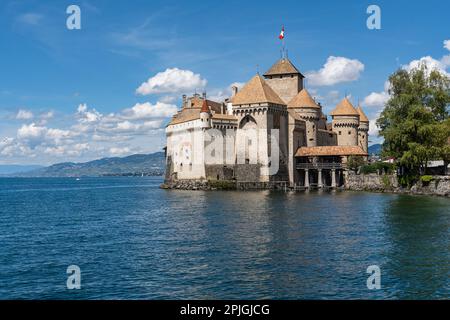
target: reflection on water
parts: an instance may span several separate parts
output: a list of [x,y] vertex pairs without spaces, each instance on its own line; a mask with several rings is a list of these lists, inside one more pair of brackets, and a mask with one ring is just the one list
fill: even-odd
[[[109,298],[138,299],[224,299],[231,298],[252,299],[269,298],[278,299],[419,298],[448,298],[450,265],[449,246],[449,199],[380,194],[336,192],[312,192],[308,193],[168,191],[159,189],[160,178],[97,178],[78,181],[71,179],[0,179],[0,298],[104,299]],[[82,289],[76,292],[65,290],[66,269],[69,264],[78,264],[82,271]],[[373,291],[366,288],[366,270],[369,265],[380,265],[382,274],[382,290]]]

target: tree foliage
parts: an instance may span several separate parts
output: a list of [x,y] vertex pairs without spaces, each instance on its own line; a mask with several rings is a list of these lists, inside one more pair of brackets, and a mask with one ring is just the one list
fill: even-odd
[[364,162],[366,162],[362,156],[349,156],[347,161],[347,165],[349,169],[355,171],[355,173],[358,169],[360,167],[366,163]]
[[450,101],[450,78],[435,70],[430,71],[424,64],[417,68],[410,71],[400,69],[389,77],[390,86],[389,91],[390,97],[377,122],[380,129],[380,135],[384,137],[383,150],[383,156],[388,156],[396,158],[399,165],[403,166],[410,172],[417,174],[423,172],[429,160],[444,160],[446,164],[450,161],[450,147],[449,143],[450,129],[449,109]]

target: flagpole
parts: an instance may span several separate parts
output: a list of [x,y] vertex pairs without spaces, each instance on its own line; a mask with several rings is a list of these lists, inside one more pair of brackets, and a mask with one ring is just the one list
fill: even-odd
[[285,49],[284,32],[284,25],[282,25],[282,28],[280,33],[279,38],[281,41],[282,48],[281,49],[281,58],[284,59],[286,55]]

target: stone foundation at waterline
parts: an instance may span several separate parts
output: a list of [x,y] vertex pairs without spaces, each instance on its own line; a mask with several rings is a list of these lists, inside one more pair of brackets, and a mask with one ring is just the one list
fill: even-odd
[[397,176],[393,175],[364,174],[357,175],[353,172],[347,172],[345,175],[344,184],[344,188],[348,190],[361,191],[376,191],[381,192],[388,191],[392,191],[398,188]]
[[346,190],[361,191],[386,192],[399,193],[423,195],[433,195],[450,197],[450,176],[433,176],[431,181],[426,183],[419,180],[418,182],[409,189],[400,187],[398,183],[396,175],[386,175],[368,174],[366,175],[362,174],[360,175],[350,172],[346,174],[344,189]]

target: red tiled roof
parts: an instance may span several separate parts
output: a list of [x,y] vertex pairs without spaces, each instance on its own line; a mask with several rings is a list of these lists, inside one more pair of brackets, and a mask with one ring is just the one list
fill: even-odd
[[367,156],[368,154],[362,150],[362,148],[358,146],[318,146],[314,147],[299,147],[295,155],[296,157],[315,156],[348,156],[352,155],[359,156]]

